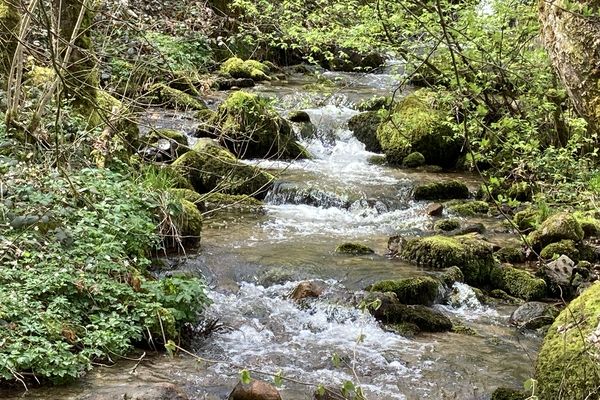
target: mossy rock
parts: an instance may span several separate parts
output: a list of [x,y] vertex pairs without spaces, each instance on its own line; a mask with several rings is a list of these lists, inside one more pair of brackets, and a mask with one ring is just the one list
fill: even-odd
[[488,292],[490,298],[496,299],[505,304],[514,305],[519,305],[524,303],[524,300],[515,297],[510,295],[503,290],[501,289],[494,289]]
[[297,111],[292,111],[288,114],[287,119],[292,122],[301,123],[311,123],[311,119],[310,116],[306,111],[296,110]]
[[450,168],[455,166],[460,156],[461,148],[461,141],[455,138],[451,126],[446,123],[446,112],[436,108],[436,93],[426,89],[421,89],[407,96],[399,102],[388,120],[380,125],[377,131],[377,137],[389,162],[393,164],[400,165],[406,156],[413,152],[420,152],[425,158],[427,164]]
[[442,219],[438,221],[435,223],[434,228],[437,231],[443,231],[447,232],[455,230],[460,228],[461,224],[459,220],[454,218],[448,218],[446,219]]
[[469,196],[469,192],[468,188],[464,183],[454,180],[449,180],[451,181],[436,182],[420,185],[414,189],[413,196],[415,200],[440,200],[463,199],[467,199]]
[[168,191],[178,198],[192,203],[196,205],[199,210],[203,210],[204,206],[203,195],[202,195],[191,189],[181,188],[173,188]]
[[501,387],[496,389],[493,393],[490,400],[525,400],[530,398],[531,393],[524,392],[523,390],[519,390],[510,388],[505,388]]
[[219,106],[214,124],[218,126],[219,142],[238,157],[247,159],[252,158],[272,158],[285,159],[308,158],[310,154],[294,138],[290,123],[281,118],[271,105],[268,100],[256,95],[242,91],[233,93]]
[[580,224],[583,230],[584,234],[584,238],[595,237],[600,236],[600,221],[594,217],[586,213],[582,213],[576,212],[574,216]]
[[367,246],[357,243],[353,243],[347,242],[349,243],[344,243],[338,246],[335,250],[336,253],[346,254],[359,255],[363,255],[372,254],[375,252]]
[[365,302],[370,303],[376,301],[379,303],[379,307],[369,308],[370,313],[378,320],[386,324],[412,324],[417,325],[420,331],[431,332],[438,332],[449,331],[452,327],[452,323],[449,318],[442,313],[438,311],[422,305],[409,305],[401,304],[394,293],[390,292],[383,293],[379,292],[372,292],[365,298]]
[[549,244],[561,241],[562,240],[571,240],[579,243],[584,237],[584,233],[580,224],[571,213],[558,213],[550,217],[540,225],[538,229],[528,235],[528,239],[531,245],[538,251]]
[[418,335],[422,331],[417,324],[406,322],[402,322],[404,323],[389,324],[387,327],[396,333],[404,337],[408,338],[412,338]]
[[547,287],[546,282],[542,279],[536,278],[528,272],[524,270],[515,268],[509,265],[501,265],[492,269],[490,277],[490,282],[492,287],[504,290],[511,295],[528,301],[543,298],[547,292]]
[[[120,138],[127,142],[128,147],[136,146],[139,139],[139,130],[137,118],[132,110],[120,100],[103,90],[96,90],[98,108],[91,114],[90,121],[91,125],[96,126],[106,125],[106,121],[111,121],[115,130]],[[115,120],[115,116],[119,117]]]
[[452,266],[442,273],[439,278],[447,287],[451,287],[454,283],[459,282],[464,282],[464,275],[460,268],[456,266]]
[[548,331],[537,360],[536,369],[536,378],[538,382],[538,395],[540,400],[553,400],[558,398],[567,399],[596,399],[600,385],[600,340],[600,283],[596,283],[583,292],[579,297],[574,300],[561,312]]
[[552,243],[544,247],[540,253],[540,255],[542,258],[547,260],[564,255],[568,257],[575,262],[578,262],[580,258],[580,253],[574,241],[570,240],[561,240],[560,242]]
[[181,156],[172,164],[173,168],[190,181],[194,189],[200,193],[205,193],[217,191],[227,194],[242,195],[249,195],[261,198],[270,187],[274,179],[272,175],[254,166],[247,165],[238,161],[235,156],[209,139],[200,139],[193,148],[194,149]]
[[540,216],[538,211],[532,208],[528,208],[518,212],[513,216],[513,222],[518,229],[522,232],[529,232],[537,228],[539,221]]
[[172,109],[186,111],[195,111],[207,109],[206,104],[200,99],[180,90],[172,88],[163,83],[156,83],[150,87],[146,96],[146,99],[153,104]]
[[210,193],[204,197],[207,210],[228,209],[226,210],[232,209],[247,212],[257,213],[262,212],[264,204],[263,202],[255,198],[245,195],[232,195],[221,193]]
[[517,182],[512,184],[509,188],[507,192],[508,198],[516,200],[522,202],[527,202],[532,201],[533,197],[533,190],[530,184],[526,182]]
[[515,263],[521,263],[525,261],[525,255],[522,249],[518,247],[512,247],[508,246],[500,249],[496,252],[494,254],[500,262]]
[[220,65],[220,73],[230,76],[233,78],[248,78],[257,81],[263,81],[272,79],[267,75],[271,72],[269,67],[263,63],[255,60],[247,60],[245,61],[237,57],[232,57]]
[[357,140],[364,144],[367,151],[378,153],[383,152],[377,136],[377,129],[382,120],[381,116],[378,112],[370,111],[353,116],[348,122],[348,127],[353,133]]
[[427,237],[408,240],[401,248],[400,253],[401,258],[424,266],[436,268],[448,268],[454,266],[458,266],[464,274],[465,282],[474,285],[484,284],[488,282],[491,270],[496,266],[491,245],[471,235],[449,237],[436,235]]
[[368,99],[362,101],[357,105],[357,109],[362,112],[375,111],[379,111],[379,110],[388,108],[392,103],[392,98],[388,96],[375,96]]
[[465,325],[459,324],[454,324],[451,330],[453,333],[470,336],[479,336],[479,335],[476,330],[472,328]]
[[200,240],[202,230],[203,218],[201,213],[195,204],[187,200],[181,199],[182,210],[181,214],[176,217],[175,220],[179,233],[184,243],[190,244],[199,242]]
[[422,153],[418,152],[412,152],[405,157],[402,162],[402,166],[406,168],[417,168],[423,166],[426,162],[426,160]]
[[426,276],[417,277],[394,280],[385,280],[377,282],[369,287],[367,290],[379,292],[391,292],[395,293],[400,303],[407,304],[411,304],[432,305],[439,296],[441,288],[441,283],[439,280]]
[[483,215],[489,213],[489,205],[487,202],[474,200],[476,201],[460,202],[461,201],[450,202],[445,204],[446,208],[452,213],[457,215],[466,217],[470,216]]
[[160,139],[166,139],[177,143],[184,146],[188,146],[188,137],[182,132],[176,130],[170,129],[157,129],[159,130],[154,130],[149,133],[144,137],[144,141],[151,144],[156,142]]

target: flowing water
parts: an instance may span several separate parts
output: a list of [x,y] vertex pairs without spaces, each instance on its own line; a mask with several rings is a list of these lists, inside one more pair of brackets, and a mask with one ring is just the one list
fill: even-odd
[[[246,368],[274,374],[280,371],[286,377],[312,384],[342,385],[347,380],[362,384],[368,399],[486,399],[497,386],[518,386],[533,374],[531,355],[537,351],[539,337],[523,334],[508,326],[507,320],[514,307],[492,307],[481,305],[471,287],[456,283],[446,303],[434,306],[451,318],[453,322],[473,329],[475,334],[442,333],[405,337],[385,329],[368,314],[357,308],[355,299],[362,289],[378,280],[436,273],[385,256],[387,237],[397,234],[419,234],[431,228],[433,222],[423,211],[427,204],[411,201],[410,192],[415,183],[452,177],[475,187],[477,178],[463,174],[447,174],[407,171],[369,163],[372,156],[347,128],[347,120],[358,112],[353,108],[359,100],[390,93],[396,83],[393,74],[351,74],[325,73],[337,85],[327,93],[313,89],[314,79],[295,74],[288,80],[257,87],[255,91],[275,98],[282,115],[297,108],[307,111],[318,130],[317,138],[304,142],[314,158],[289,163],[257,160],[251,162],[276,172],[278,180],[266,198],[265,213],[260,215],[229,213],[209,216],[202,238],[202,250],[180,261],[180,269],[202,272],[206,276],[213,304],[207,312],[208,318],[217,319],[222,327],[198,343],[197,354],[223,363],[198,363],[189,356],[172,361],[159,357],[139,366],[162,379],[179,384],[194,398],[225,398],[238,379],[240,368]],[[113,382],[132,382],[129,364],[110,370],[98,370],[77,385],[64,389],[46,389],[28,394],[35,398],[74,398],[94,387]],[[297,304],[287,297],[300,280],[320,280],[327,288],[322,297]],[[348,241],[362,243],[374,249],[376,254],[365,256],[348,256],[334,253],[335,246]],[[282,398],[290,400],[310,399],[314,387],[287,381],[282,389]],[[507,240],[498,220],[488,218],[481,220],[498,240]],[[188,118],[170,119],[161,114],[157,116],[161,124],[191,127]]]

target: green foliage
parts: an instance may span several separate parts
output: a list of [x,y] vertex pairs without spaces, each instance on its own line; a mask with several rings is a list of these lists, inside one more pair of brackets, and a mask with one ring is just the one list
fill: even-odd
[[212,61],[210,48],[207,42],[207,38],[200,35],[195,35],[190,37],[172,36],[157,32],[146,32],[145,38],[160,54],[161,57],[153,61],[173,71],[198,71],[207,67]]
[[86,169],[66,175],[60,171],[19,163],[2,178],[10,189],[0,206],[0,223],[4,228],[1,235],[0,306],[0,375],[3,380],[13,380],[21,373],[31,373],[54,382],[63,382],[80,376],[91,367],[92,362],[127,353],[135,343],[149,338],[149,334],[162,339],[176,338],[181,324],[194,321],[207,302],[202,281],[175,277],[156,282],[146,272],[149,250],[160,243],[154,219],[155,209],[161,204],[155,192],[135,183],[128,177],[108,170]]

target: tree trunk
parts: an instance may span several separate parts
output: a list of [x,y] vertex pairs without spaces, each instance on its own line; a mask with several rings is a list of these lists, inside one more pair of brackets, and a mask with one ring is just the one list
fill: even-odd
[[[74,99],[76,105],[83,107],[82,112],[87,115],[96,104],[96,96],[99,85],[99,76],[93,52],[91,33],[95,14],[94,1],[78,0],[53,0],[54,10],[60,10],[59,20],[60,24],[60,35],[65,45],[61,49],[61,54],[63,58],[67,50],[67,45],[73,36],[75,38],[65,71],[61,71],[64,76],[66,93]],[[83,14],[79,27],[77,24],[82,10]]]
[[[600,0],[582,0],[573,2],[562,0],[540,0],[540,18],[542,26],[542,33],[546,48],[550,55],[554,66],[568,93],[578,113],[588,121],[590,130],[600,132]],[[592,12],[584,11],[585,7]]]
[[16,32],[20,19],[20,14],[16,4],[17,0],[0,0],[0,77],[5,78],[10,68],[17,43]]

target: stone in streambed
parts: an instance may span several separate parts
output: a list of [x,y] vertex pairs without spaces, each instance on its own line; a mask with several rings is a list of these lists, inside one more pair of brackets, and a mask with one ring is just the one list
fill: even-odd
[[541,302],[527,302],[516,309],[510,316],[509,323],[521,328],[531,329],[534,330],[553,323],[559,312],[555,307],[549,304]]
[[374,250],[364,245],[357,243],[345,243],[338,246],[335,250],[336,253],[347,254],[358,255],[362,255],[373,254]]
[[312,281],[305,281],[299,283],[290,295],[289,298],[297,302],[303,299],[308,298],[316,298],[320,296],[324,292],[325,288],[322,282]]
[[246,384],[239,382],[230,394],[227,400],[281,400],[281,397],[277,389],[272,385],[266,382],[258,380],[252,380],[250,383]]
[[442,283],[438,280],[428,276],[417,277],[394,280],[385,280],[377,282],[370,286],[367,290],[378,292],[393,292],[396,296],[399,302],[405,304],[411,304],[432,305],[440,295]]
[[415,188],[413,192],[413,196],[415,200],[440,200],[463,199],[467,199],[470,195],[467,187],[464,183],[454,180],[449,180],[451,181],[436,182],[420,185]]
[[444,206],[440,203],[432,203],[427,207],[425,211],[427,215],[432,216],[440,216],[443,214]]

